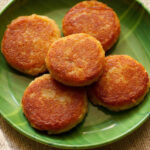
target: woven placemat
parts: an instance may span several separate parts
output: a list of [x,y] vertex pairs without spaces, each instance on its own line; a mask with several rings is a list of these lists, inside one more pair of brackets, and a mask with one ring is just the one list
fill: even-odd
[[[0,150],[56,150],[56,149],[33,141],[27,138],[19,133],[9,125],[8,124],[1,116],[0,118]],[[119,141],[104,147],[98,148],[92,150],[150,150],[150,119],[148,119],[146,123],[145,123],[138,129],[133,133],[123,139]],[[9,0],[4,0],[2,1],[0,0],[0,9],[5,5],[7,4]],[[141,0],[145,5],[147,7],[150,9],[150,0]]]
[[150,9],[150,0],[139,0],[143,3],[144,3],[145,6]]

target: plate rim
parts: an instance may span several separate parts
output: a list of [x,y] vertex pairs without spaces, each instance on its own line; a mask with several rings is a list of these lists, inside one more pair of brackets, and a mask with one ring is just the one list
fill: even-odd
[[[9,0],[5,5],[5,7],[4,5],[0,11],[0,15],[2,15],[7,8],[13,3],[17,0]],[[0,1],[4,1],[6,0],[2,0]]]
[[[120,140],[136,130],[137,129],[150,117],[150,112],[147,112],[145,116],[136,124],[131,128],[123,133],[117,137],[110,139],[112,140],[107,141],[107,139],[103,144],[97,143],[98,144],[93,143],[95,144],[78,145],[70,145],[54,143],[53,142],[49,143],[40,139],[37,137],[35,137],[31,134],[29,134],[13,123],[12,122],[11,120],[4,115],[2,115],[2,119],[3,117],[9,124],[9,125],[15,129],[16,129],[16,131],[20,133],[26,137],[32,140],[45,145],[57,148],[72,149],[87,149],[100,147],[105,146],[109,144],[113,143],[119,140]],[[0,110],[0,113],[1,114],[4,114],[2,113],[1,112]]]

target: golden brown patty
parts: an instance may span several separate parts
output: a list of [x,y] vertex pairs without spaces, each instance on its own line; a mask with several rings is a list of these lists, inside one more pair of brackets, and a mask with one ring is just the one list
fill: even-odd
[[118,18],[115,12],[111,8],[104,4],[100,2],[94,1],[84,1],[77,4],[72,8],[71,8],[65,16],[63,20],[63,32],[65,36],[68,35],[75,33],[87,33],[93,36],[98,39],[101,43],[105,51],[106,51],[112,47],[117,40],[119,36],[120,32],[120,23]]
[[85,90],[81,88],[77,88],[69,87],[63,85],[54,80],[49,74],[47,74],[37,78],[32,82],[30,84],[25,91],[24,94],[22,101],[23,112],[33,127],[40,130],[45,130],[49,131],[49,133],[55,134],[67,131],[74,127],[75,126],[82,121],[87,111],[87,99]]
[[7,29],[4,34],[4,36],[2,42],[2,52],[6,59],[9,64],[16,69],[24,73],[32,75],[36,75],[40,73],[42,73],[46,71],[45,59],[48,49],[52,42],[56,41],[60,36],[60,32],[57,25],[56,24],[53,20],[47,17],[43,16],[39,16],[34,14],[35,15],[18,17],[18,18],[12,21],[10,25],[8,25]]
[[46,64],[48,69],[51,73],[53,77],[54,78],[64,84],[74,86],[82,86],[90,84],[98,79],[98,78],[101,74],[103,69],[104,59],[104,51],[99,41],[96,40],[96,39],[89,35],[84,33],[79,33],[81,34],[75,34],[62,38],[61,38],[52,44],[46,58]]
[[149,78],[147,73],[142,65],[135,60],[129,56],[125,55],[112,55],[114,56],[109,56],[105,58],[104,72],[99,81],[93,84],[89,89],[89,94],[92,102],[97,105],[101,105],[111,110],[118,111],[127,109],[132,107],[140,103],[141,102],[148,91],[149,87]]

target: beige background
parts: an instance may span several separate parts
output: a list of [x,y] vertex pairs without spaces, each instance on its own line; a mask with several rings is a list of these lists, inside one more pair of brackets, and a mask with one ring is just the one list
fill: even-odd
[[[29,139],[20,134],[15,130],[0,116],[0,150],[56,150],[56,149],[40,144]],[[145,123],[138,129],[133,133],[123,139],[119,141],[104,147],[95,149],[96,150],[150,150],[150,119],[148,119],[146,123]],[[10,0],[0,0],[0,9]],[[150,0],[140,0],[145,3],[146,6],[150,8]]]

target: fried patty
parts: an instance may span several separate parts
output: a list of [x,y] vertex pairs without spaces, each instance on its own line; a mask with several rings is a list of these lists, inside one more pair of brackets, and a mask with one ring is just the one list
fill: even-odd
[[83,33],[78,33],[80,34],[75,34],[61,38],[53,43],[50,48],[47,55],[46,60],[46,64],[48,69],[53,77],[54,78],[60,82],[66,85],[75,86],[83,86],[88,85],[97,80],[98,80],[99,76],[102,74],[104,61],[105,53],[99,41],[97,40],[93,37],[87,34]]
[[118,17],[114,10],[109,7],[105,4],[100,2],[94,1],[84,1],[77,4],[69,10],[63,19],[63,32],[65,36],[76,33],[87,33],[93,36],[98,39],[101,43],[105,51],[106,51],[112,47],[114,45],[118,38],[120,33],[120,22]]
[[141,102],[148,91],[149,89],[149,79],[148,74],[145,70],[143,66],[135,60],[129,56],[125,55],[114,55],[106,57],[105,62],[103,75],[101,77],[97,82],[90,86],[88,93],[92,102],[97,105],[101,105],[109,109],[114,111],[118,111],[128,109],[134,106],[135,106]]
[[8,25],[3,37],[2,44],[1,49],[2,47],[2,52],[8,63],[14,68],[23,73],[35,76],[46,71],[45,58],[48,51],[50,45],[56,40],[60,37],[60,31],[55,21],[47,17],[33,14],[34,15],[28,16],[22,16],[12,21],[10,25]]
[[30,123],[33,127],[39,130],[45,130],[49,132],[51,134],[56,134],[68,131],[69,130],[76,126],[76,125],[82,121],[87,111],[87,98],[85,89],[81,88],[68,87],[63,85],[59,83],[55,80],[48,74],[46,74],[42,76],[37,78],[33,81],[30,84],[25,91],[22,100],[22,105],[23,111]]

